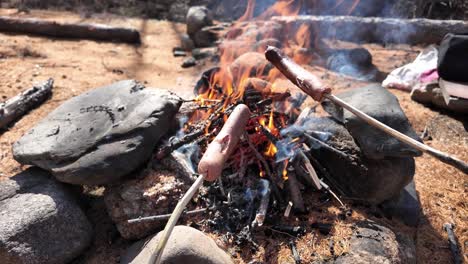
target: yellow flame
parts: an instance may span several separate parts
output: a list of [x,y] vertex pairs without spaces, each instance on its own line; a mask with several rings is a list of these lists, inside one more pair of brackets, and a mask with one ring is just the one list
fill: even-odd
[[287,169],[289,162],[288,158],[286,161],[285,159],[284,166],[282,173],[283,179],[286,180],[288,179],[288,173]]

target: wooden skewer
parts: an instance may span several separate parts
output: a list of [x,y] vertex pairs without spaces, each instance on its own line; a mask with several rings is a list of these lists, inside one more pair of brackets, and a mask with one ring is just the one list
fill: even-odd
[[455,157],[426,145],[382,123],[333,95],[330,88],[323,85],[318,78],[297,64],[285,55],[277,48],[269,46],[265,53],[266,58],[288,78],[293,83],[316,101],[320,101],[326,98],[357,116],[372,126],[379,129],[405,143],[412,147],[430,155],[445,163],[450,165],[458,169],[468,175],[468,164],[465,162]]
[[197,191],[202,185],[205,178],[204,174],[198,176],[196,180],[178,203],[176,207],[172,213],[165,227],[161,238],[156,248],[152,250],[150,259],[149,259],[148,263],[151,264],[155,263],[158,264],[161,262],[161,258],[165,247],[170,236],[176,224],[182,213],[185,209],[190,200],[191,200]]

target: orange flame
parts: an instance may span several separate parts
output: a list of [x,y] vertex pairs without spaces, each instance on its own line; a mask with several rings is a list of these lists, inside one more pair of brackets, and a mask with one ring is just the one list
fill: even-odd
[[288,173],[287,168],[289,163],[289,159],[286,159],[284,163],[283,171],[282,172],[283,180],[287,180],[288,178]]

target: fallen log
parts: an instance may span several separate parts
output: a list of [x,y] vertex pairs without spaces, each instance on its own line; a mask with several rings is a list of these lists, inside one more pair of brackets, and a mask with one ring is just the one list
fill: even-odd
[[[468,22],[457,20],[406,19],[371,17],[341,16],[301,16],[289,17],[285,16],[283,17],[274,17],[273,20],[283,24],[288,28],[297,28],[304,24],[310,26],[311,36],[317,39],[327,38],[345,41],[361,43],[396,44],[408,44],[412,45],[423,44],[439,44],[440,42],[447,33],[459,33],[468,32]],[[297,31],[294,30],[288,30],[293,34]],[[284,36],[288,39],[295,36]]]
[[141,43],[140,35],[137,30],[129,28],[115,27],[99,24],[67,24],[33,18],[16,18],[4,16],[0,16],[0,32],[28,34],[58,38],[81,39],[85,39],[128,43],[139,44]]
[[49,79],[42,84],[33,87],[0,104],[0,129],[4,128],[25,114],[30,110],[41,104],[43,102],[52,94],[53,79]]

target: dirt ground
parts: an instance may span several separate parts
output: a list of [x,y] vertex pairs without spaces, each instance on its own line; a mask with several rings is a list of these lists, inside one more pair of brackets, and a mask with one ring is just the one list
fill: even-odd
[[[50,77],[55,79],[52,98],[45,103],[22,118],[7,131],[0,134],[0,179],[13,176],[26,168],[12,158],[11,145],[40,120],[66,100],[94,88],[124,79],[137,79],[150,87],[167,88],[186,98],[191,96],[194,83],[204,69],[211,67],[210,63],[202,64],[192,68],[184,69],[180,67],[184,57],[173,57],[172,48],[179,45],[178,33],[185,31],[185,25],[166,21],[148,20],[97,15],[85,19],[73,13],[44,11],[32,11],[29,15],[17,14],[16,10],[0,9],[0,15],[31,16],[70,22],[98,22],[137,28],[142,34],[143,45],[137,47],[129,45],[81,40],[63,40],[29,36],[0,34],[0,101],[5,100],[30,87],[35,83],[43,81]],[[441,226],[446,222],[454,223],[456,227],[455,231],[466,263],[468,259],[468,183],[464,174],[426,155],[416,158],[416,188],[420,197],[423,210],[423,216],[417,229],[408,229],[396,221],[389,222],[396,229],[415,234],[418,263],[451,263],[451,255],[447,241],[447,235]],[[86,199],[93,200],[86,209],[96,229],[96,239],[90,249],[74,263],[117,263],[120,255],[130,242],[121,239],[106,214],[99,191],[90,193]],[[425,143],[443,151],[451,153],[464,160],[468,160],[468,134],[465,129],[458,129],[449,122],[442,122],[437,125],[438,133]],[[365,45],[373,55],[375,65],[383,72],[388,72],[397,67],[409,62],[416,57],[420,47]],[[442,114],[437,111],[423,106],[411,100],[407,92],[391,90],[399,99],[402,107],[416,131],[420,133],[437,117]],[[317,67],[311,69],[318,74],[337,91],[367,84],[342,77]],[[267,260],[271,263],[281,262],[280,258]],[[277,249],[285,252],[287,247]]]

